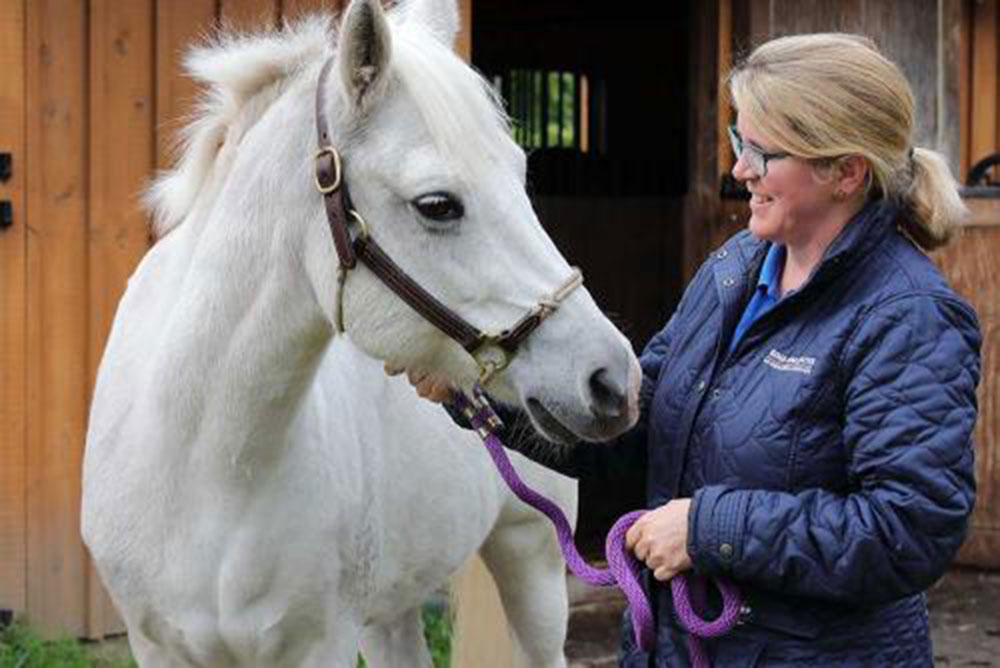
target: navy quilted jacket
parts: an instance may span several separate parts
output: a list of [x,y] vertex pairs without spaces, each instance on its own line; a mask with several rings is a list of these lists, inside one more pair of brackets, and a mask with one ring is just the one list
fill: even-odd
[[[757,319],[730,353],[729,340],[754,288],[768,244],[741,232],[710,256],[690,284],[674,316],[643,352],[642,420],[617,446],[582,444],[553,466],[573,475],[608,475],[623,467],[647,467],[649,508],[677,497],[692,497],[687,546],[699,574],[729,576],[739,585],[750,607],[743,622],[729,635],[708,643],[715,666],[932,666],[924,591],[942,574],[963,540],[974,499],[972,432],[976,417],[980,335],[974,310],[951,290],[930,260],[897,230],[895,208],[877,201],[858,214],[829,248],[807,283]],[[648,658],[633,647],[629,629],[624,633],[623,666],[688,666],[682,636],[675,622],[668,588],[653,582],[658,624],[657,655]]]

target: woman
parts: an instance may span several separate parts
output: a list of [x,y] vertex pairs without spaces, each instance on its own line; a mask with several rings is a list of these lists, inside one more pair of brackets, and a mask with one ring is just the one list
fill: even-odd
[[[689,285],[675,314],[643,351],[642,417],[639,426],[614,446],[586,443],[548,455],[534,443],[513,444],[553,468],[574,475],[607,475],[627,465],[647,470],[649,511],[627,534],[628,547],[649,567],[658,623],[655,656],[645,656],[634,647],[630,630],[623,634],[622,666],[685,666],[688,660],[665,582],[682,571],[732,578],[748,603],[742,625],[707,645],[715,666],[931,666],[932,656],[924,591],[943,573],[963,540],[974,499],[972,434],[976,413],[980,336],[974,311],[951,290],[923,251],[945,244],[964,210],[942,156],[912,145],[914,100],[906,79],[868,40],[851,35],[821,34],[780,38],[762,45],[730,75],[729,88],[738,119],[729,134],[737,160],[732,172],[751,192],[749,226],[711,255]],[[420,394],[440,399],[447,388],[433,376],[410,374]]]

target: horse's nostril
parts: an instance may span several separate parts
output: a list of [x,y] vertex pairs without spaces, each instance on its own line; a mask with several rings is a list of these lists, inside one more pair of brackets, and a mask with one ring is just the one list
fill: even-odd
[[598,417],[608,419],[614,419],[622,417],[627,411],[627,385],[625,377],[619,378],[603,366],[591,374],[588,384],[590,393],[591,407],[592,412]]

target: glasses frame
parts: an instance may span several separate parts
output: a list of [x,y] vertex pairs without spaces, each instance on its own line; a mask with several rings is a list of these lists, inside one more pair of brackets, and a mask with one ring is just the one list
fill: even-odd
[[746,156],[746,163],[755,174],[760,178],[766,177],[768,169],[768,162],[793,156],[787,152],[766,152],[751,144],[745,143],[736,126],[728,125],[728,133],[732,149],[737,161]]

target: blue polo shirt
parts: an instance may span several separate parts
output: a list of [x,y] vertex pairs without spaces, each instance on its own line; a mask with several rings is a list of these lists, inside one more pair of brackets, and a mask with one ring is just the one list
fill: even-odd
[[785,247],[777,244],[771,244],[761,268],[757,286],[738,323],[729,346],[730,353],[735,348],[745,332],[754,321],[780,300],[780,282],[785,259]]

